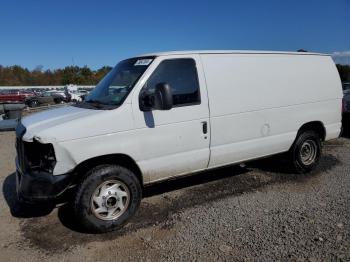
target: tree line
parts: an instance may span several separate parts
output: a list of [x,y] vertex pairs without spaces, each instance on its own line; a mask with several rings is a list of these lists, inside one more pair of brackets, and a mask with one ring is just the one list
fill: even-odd
[[[82,67],[76,66],[68,66],[62,69],[49,70],[43,70],[39,67],[33,70],[29,70],[18,65],[10,66],[0,66],[0,86],[29,86],[52,85],[64,85],[68,84],[87,85],[96,85],[102,78],[105,74],[109,72],[112,68],[108,66],[105,66],[97,70],[92,70],[86,66]],[[350,82],[350,65],[342,65],[338,64],[337,66],[342,82]]]
[[86,66],[82,67],[76,66],[68,66],[62,69],[49,70],[43,70],[39,67],[33,70],[29,70],[18,65],[10,66],[0,66],[0,86],[30,86],[53,85],[64,85],[68,84],[87,85],[94,85],[98,83],[104,75],[105,76],[113,67],[105,66],[97,70],[92,70]]

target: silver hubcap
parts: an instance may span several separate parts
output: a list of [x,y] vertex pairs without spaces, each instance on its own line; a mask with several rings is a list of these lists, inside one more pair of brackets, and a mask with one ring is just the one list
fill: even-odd
[[127,209],[129,205],[130,197],[130,192],[126,185],[120,181],[116,180],[110,180],[103,183],[97,187],[92,196],[91,201],[91,210],[94,215],[98,218],[102,220],[112,220],[117,218],[121,216]]
[[317,156],[317,146],[314,140],[307,140],[302,144],[301,148],[300,153],[301,160],[304,165],[308,165],[312,164],[315,160]]

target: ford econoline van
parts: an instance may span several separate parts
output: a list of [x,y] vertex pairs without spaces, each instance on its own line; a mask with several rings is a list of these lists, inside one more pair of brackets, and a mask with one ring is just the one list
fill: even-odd
[[341,129],[342,87],[336,67],[329,55],[306,53],[244,51],[185,51],[149,54],[124,60],[117,64],[98,84],[83,102],[31,115],[22,119],[16,130],[17,165],[17,189],[20,199],[31,202],[55,200],[69,190],[73,190],[74,196],[71,201],[75,214],[82,226],[91,231],[104,232],[120,228],[136,211],[140,203],[144,186],[167,179],[281,153],[285,153],[295,173],[305,173],[313,170],[320,160],[322,141],[338,138]]

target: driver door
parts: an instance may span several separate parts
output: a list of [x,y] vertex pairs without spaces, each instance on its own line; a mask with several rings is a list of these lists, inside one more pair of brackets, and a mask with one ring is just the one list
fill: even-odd
[[[137,133],[139,149],[141,153],[137,162],[141,169],[144,175],[144,183],[152,182],[204,169],[208,166],[210,152],[209,148],[210,138],[209,113],[207,92],[200,60],[198,55],[190,55],[188,56],[172,56],[158,57],[152,64],[138,87],[134,93],[132,103],[135,125]],[[173,107],[169,110],[153,110],[144,112],[140,110],[139,102],[141,92],[153,93],[155,86],[160,83],[166,83],[170,85],[173,95]]]

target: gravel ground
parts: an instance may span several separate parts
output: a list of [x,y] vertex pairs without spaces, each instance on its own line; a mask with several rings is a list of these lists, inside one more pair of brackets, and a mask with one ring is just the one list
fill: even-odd
[[350,139],[344,138],[325,143],[324,155],[317,170],[311,174],[299,176],[285,172],[283,161],[277,157],[248,164],[244,167],[230,167],[160,184],[147,188],[139,212],[125,228],[118,232],[96,235],[80,232],[77,224],[66,207],[56,208],[49,206],[20,206],[15,197],[14,132],[2,132],[0,136],[0,181],[2,188],[0,199],[0,261],[178,261],[187,261],[191,260],[206,261],[286,260],[295,261],[350,261]]

